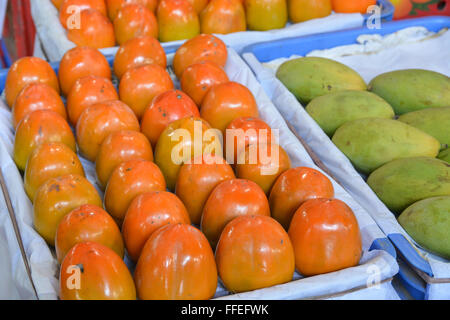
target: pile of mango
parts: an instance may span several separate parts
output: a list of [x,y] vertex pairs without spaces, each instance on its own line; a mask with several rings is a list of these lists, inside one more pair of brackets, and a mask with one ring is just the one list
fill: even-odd
[[450,78],[445,75],[431,71],[418,69],[398,70],[378,75],[367,84],[357,72],[343,64],[330,59],[315,57],[305,57],[287,61],[278,68],[276,76],[296,97],[305,107],[309,115],[315,120],[334,143],[350,160],[356,169],[366,178],[368,184],[389,209],[398,216],[398,221],[413,239],[424,248],[450,260]]

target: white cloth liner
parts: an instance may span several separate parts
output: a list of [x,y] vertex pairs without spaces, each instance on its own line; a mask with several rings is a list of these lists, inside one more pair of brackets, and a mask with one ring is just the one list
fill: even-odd
[[[332,142],[319,126],[308,114],[297,100],[275,76],[275,71],[282,62],[299,56],[293,56],[286,59],[281,58],[262,64],[257,59],[252,53],[244,53],[243,57],[253,70],[264,89],[285,119],[291,123],[296,130],[353,197],[368,211],[386,234],[399,233],[405,235],[410,242],[415,243],[398,223],[393,214],[379,199],[355,169],[349,160]],[[384,42],[380,35],[360,36],[361,44],[345,46],[321,51],[315,51],[312,55],[331,58],[347,65],[360,73],[367,82],[377,75],[386,72],[400,69],[419,68],[431,70],[450,75],[450,32],[446,32],[439,37],[431,37],[425,41],[421,38],[428,38],[427,31],[420,27],[404,29],[394,35],[385,36]],[[415,244],[416,251],[430,263],[435,278],[450,278],[450,262],[425,251]],[[450,284],[428,284],[426,299],[450,299]],[[392,41],[393,37],[400,44],[395,46]],[[411,42],[411,37],[421,40]],[[362,54],[369,51],[371,54]]]
[[[344,291],[349,289],[363,287],[374,278],[380,281],[391,279],[398,271],[398,266],[394,258],[386,252],[381,250],[367,251],[375,239],[386,238],[373,220],[362,207],[355,202],[340,186],[333,181],[336,197],[347,203],[354,211],[361,229],[364,253],[360,265],[356,267],[328,274],[297,280],[301,277],[297,273],[292,282],[270,288],[224,297],[234,299],[294,299],[320,296]],[[57,269],[57,263],[45,242],[34,230],[32,226],[32,206],[24,191],[22,178],[12,159],[13,139],[13,130],[11,124],[11,114],[4,103],[0,101],[0,149],[1,169],[5,177],[8,189],[10,193],[21,231],[26,251],[31,264],[32,274],[40,299],[57,299],[58,281],[56,277]],[[254,94],[259,107],[260,115],[273,129],[280,129],[280,143],[289,155],[293,166],[309,166],[317,169],[301,144],[287,127],[283,119],[264,92],[249,68],[233,49],[229,49],[229,56],[225,70],[231,80],[239,82],[247,86]],[[351,293],[348,298],[357,299],[400,299],[389,281],[382,284]],[[17,288],[26,287],[27,280],[24,268],[17,268],[21,261],[20,251],[13,245],[9,250],[10,256],[1,257],[7,261],[11,261],[13,273],[13,280]],[[0,223],[0,230],[6,229],[8,242],[14,245],[14,234],[10,232],[11,226],[4,225],[8,221],[6,208],[0,202]],[[95,172],[93,164],[81,159],[89,180],[95,184]],[[228,294],[220,285],[217,290],[216,297],[221,297]],[[31,294],[26,291],[20,293],[21,298]],[[169,64],[174,54],[168,56]]]
[[[301,23],[289,25],[282,29],[274,30],[263,32],[251,31],[241,32],[225,35],[216,35],[221,39],[229,46],[240,52],[244,46],[257,42],[310,34],[358,27],[362,26],[364,19],[362,15],[358,13],[356,14],[333,14],[324,18],[316,19]],[[49,61],[59,61],[67,50],[71,49],[75,44],[68,40],[65,30],[60,23],[57,9],[53,5],[50,0],[31,0],[31,12],[37,30],[37,34],[41,41]],[[163,47],[180,46],[185,40],[162,43]],[[117,51],[118,47],[113,47],[100,50],[106,55],[113,54]]]

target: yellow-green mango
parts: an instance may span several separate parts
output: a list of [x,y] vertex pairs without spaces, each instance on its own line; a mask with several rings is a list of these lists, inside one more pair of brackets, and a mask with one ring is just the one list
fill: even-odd
[[386,100],[393,108],[398,115],[422,109],[433,107],[445,107],[450,106],[450,78],[442,74],[432,71],[417,69],[408,69],[406,70],[399,70],[386,73],[376,76],[369,84],[368,89]]
[[391,106],[384,100],[371,92],[355,90],[345,90],[332,93],[315,98],[307,105],[306,110],[309,114],[318,124],[324,131],[327,135],[332,136],[339,127],[349,121],[364,118],[372,117],[392,119],[395,115]]
[[440,196],[450,196],[450,164],[441,160],[429,157],[415,157],[395,160],[384,165],[373,172],[368,178],[367,183],[388,208],[395,213],[400,213],[406,208],[417,201],[431,197]]
[[357,72],[345,65],[336,61],[330,59],[318,57],[302,57],[284,62],[278,69],[275,76],[291,91],[302,104],[306,105],[314,98],[333,92],[343,90],[366,90],[367,86],[365,82]]
[[450,145],[450,105],[449,107],[435,108],[430,108],[411,112],[403,115],[398,118],[398,120],[408,124],[425,132],[439,140],[442,145]]
[[442,160],[448,162],[446,163],[450,163],[450,147],[448,148],[447,148],[443,150],[439,153],[438,158]]
[[351,161],[358,171],[367,174],[381,166],[393,160],[402,158],[423,156],[436,157],[438,154],[441,146],[438,140],[422,131],[397,120],[378,118],[365,118],[348,122],[337,129],[332,139],[335,144]]
[[450,196],[443,196],[441,197],[434,197],[419,201],[410,206],[399,216],[398,220],[400,224],[405,230],[418,244],[432,252],[445,258],[450,260]]

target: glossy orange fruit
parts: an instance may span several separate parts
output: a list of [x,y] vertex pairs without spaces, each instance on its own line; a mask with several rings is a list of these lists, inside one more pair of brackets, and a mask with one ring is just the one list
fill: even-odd
[[325,17],[332,13],[332,5],[331,0],[287,0],[288,6],[289,18],[293,23],[297,23],[313,19]]
[[224,67],[226,63],[228,55],[227,48],[223,41],[213,35],[201,34],[187,41],[177,49],[173,59],[173,68],[175,73],[178,78],[181,78],[182,74],[186,68],[193,64],[205,61],[210,61],[216,63],[219,67]]
[[332,0],[332,6],[334,11],[338,13],[358,13],[365,14],[369,6],[374,5],[376,4],[376,0]]
[[18,124],[27,114],[37,110],[51,110],[56,112],[61,115],[65,119],[67,119],[67,113],[63,102],[58,92],[49,85],[41,83],[30,83],[23,88],[17,97],[12,108],[12,117],[13,127],[16,128]]
[[289,230],[289,235],[294,248],[296,268],[303,276],[310,276],[337,271],[342,269],[357,266],[362,255],[362,244],[360,232],[357,220],[352,210],[343,202],[337,199],[326,199],[322,198],[308,200],[298,208],[292,220]]
[[253,215],[247,215],[238,217],[228,223],[223,231],[216,249],[216,259],[219,275],[226,288],[232,292],[244,292],[273,286],[291,281],[293,277],[295,269],[295,260],[293,247],[287,233],[280,224],[269,216]]
[[80,14],[80,22],[79,27],[69,28],[67,34],[67,38],[78,46],[87,46],[100,49],[103,48],[114,47],[116,42],[115,41],[114,27],[107,17],[97,10],[91,9],[85,9]]
[[152,11],[151,11],[144,6],[139,4],[128,4],[120,9],[114,21],[114,28],[117,44],[122,45],[127,41],[134,38],[144,36],[150,36],[156,38],[158,37],[158,26],[156,18]]
[[184,164],[181,168],[178,175],[175,191],[177,196],[182,200],[189,213],[192,223],[199,225],[201,221],[201,218],[204,206],[213,189],[222,182],[227,180],[236,179],[232,168],[224,159],[218,156],[204,155]]
[[254,145],[271,143],[272,139],[272,131],[269,125],[259,118],[253,117],[239,117],[230,122],[226,128],[224,139],[224,153],[229,163],[231,163],[234,167],[237,163],[238,155],[249,145]]
[[214,296],[217,285],[217,271],[213,253],[205,237],[198,229],[186,224],[171,224],[157,230],[150,236],[143,249],[136,268],[134,276],[139,298],[143,300],[192,300],[209,299]]
[[116,167],[122,163],[131,160],[144,160],[153,161],[153,154],[151,146],[146,137],[142,133],[128,130],[122,130],[120,131],[116,131],[108,135],[103,141],[98,152],[95,164],[96,168],[97,178],[101,188],[105,189],[110,176]]
[[209,2],[209,0],[187,0],[190,2],[197,14],[200,14],[202,10],[206,7]]
[[248,146],[240,153],[236,167],[236,176],[241,179],[247,179],[252,181],[259,185],[265,193],[268,196],[272,187],[276,180],[282,173],[291,168],[291,165],[289,157],[282,147],[276,144],[253,144]]
[[159,29],[159,40],[162,42],[181,40],[193,38],[200,33],[200,22],[197,13],[191,3],[186,0],[160,0],[157,10],[157,18]]
[[66,52],[60,62],[58,76],[63,94],[67,95],[72,87],[78,79],[88,76],[96,76],[111,79],[111,70],[107,60],[103,54],[95,48],[85,47],[76,47]]
[[121,45],[116,54],[114,61],[114,72],[119,79],[121,78],[126,71],[132,68],[153,63],[157,64],[164,68],[166,68],[167,61],[164,49],[163,49],[158,40],[150,36],[144,36],[131,39]]
[[227,126],[235,119],[241,117],[259,117],[258,108],[253,94],[244,86],[236,82],[231,82],[219,84],[211,88],[206,95],[202,103],[200,111],[201,117],[207,121],[212,127],[218,129],[224,133]]
[[192,98],[197,105],[200,107],[204,97],[206,95],[210,88],[218,84],[224,83],[229,81],[229,78],[223,69],[215,63],[210,61],[203,61],[189,66],[183,73],[180,81],[181,89]]
[[242,179],[233,179],[222,182],[213,189],[204,206],[201,219],[201,229],[211,244],[212,248],[216,248],[217,243],[223,230],[228,223],[237,217],[245,215],[261,215],[270,216],[270,210],[267,198],[263,190],[255,183],[251,181]]
[[112,249],[119,257],[123,258],[124,254],[124,243],[119,229],[117,225],[110,215],[100,207],[93,205],[85,204],[73,210],[62,219],[58,226],[55,238],[55,246],[58,262],[61,263],[66,255],[72,247],[79,243],[86,242],[96,242]]
[[132,276],[124,262],[113,250],[99,243],[93,242],[82,242],[74,246],[67,254],[63,261],[60,271],[60,296],[61,300],[136,300],[136,291]]
[[112,100],[118,100],[119,98],[117,91],[112,83],[109,79],[96,76],[87,76],[77,80],[71,89],[67,97],[67,109],[70,122],[75,127],[82,112],[88,107],[94,104]]
[[155,162],[160,168],[164,175],[169,190],[174,190],[180,168],[185,163],[204,154],[209,154],[222,156],[222,147],[220,137],[216,131],[211,129],[208,123],[199,118],[194,117],[190,117],[177,120],[169,124],[161,134],[158,140],[155,151]]
[[79,148],[84,157],[93,162],[95,162],[100,146],[103,141],[110,133],[121,130],[140,131],[139,123],[134,113],[127,105],[120,101],[116,100],[112,100],[90,105],[81,114],[77,123],[76,130],[76,137]]
[[[243,4],[245,8],[247,25],[249,30],[264,31],[275,29],[280,29],[285,27],[288,20],[287,0],[245,0]],[[331,7],[331,1],[330,3],[330,9]],[[310,1],[314,2],[315,0]]]
[[306,167],[298,167],[287,170],[279,176],[272,188],[270,193],[269,200],[272,217],[276,219],[286,229],[288,229],[292,218],[295,212],[301,204],[310,199],[319,198],[332,198],[334,195],[334,189],[330,180],[322,173],[314,169]]
[[235,32],[246,31],[246,19],[244,7],[241,0],[211,0],[204,10],[200,13],[201,31],[202,33],[211,34],[213,33],[218,34],[227,34]]
[[12,107],[15,101],[17,96],[25,86],[31,83],[41,83],[49,85],[59,93],[60,91],[58,80],[54,71],[50,65],[45,61],[37,57],[24,57],[14,62],[8,72],[4,88],[6,101],[9,107]]
[[46,143],[36,147],[30,156],[27,162],[24,177],[24,187],[27,194],[31,201],[33,202],[37,189],[45,182],[50,179],[69,174],[76,174],[84,177],[84,170],[76,154],[68,147],[64,144],[59,142],[57,143]]
[[33,150],[38,146],[44,143],[55,142],[61,142],[67,145],[72,151],[76,152],[76,145],[75,138],[70,127],[65,119],[55,112],[50,110],[38,110],[30,113],[23,118],[18,124],[15,135],[13,155],[15,163],[20,170],[24,170],[28,159]]
[[137,262],[144,246],[149,237],[158,229],[169,224],[176,224],[180,223],[189,225],[190,221],[188,213],[181,200],[172,193],[164,191],[155,191],[141,194],[133,199],[126,213],[122,227],[122,231],[128,254],[133,261]]
[[129,4],[139,4],[143,5],[152,12],[155,12],[158,2],[158,0],[106,0],[106,3],[108,11],[108,15],[111,21],[114,21],[115,18],[122,7]]
[[90,204],[102,207],[102,201],[96,189],[87,179],[82,176],[73,174],[70,174],[47,180],[44,184],[40,186],[36,193],[34,200],[34,217],[33,222],[36,230],[46,241],[49,245],[54,246],[55,237],[57,226],[64,216],[76,208],[84,204]]
[[163,175],[158,167],[153,162],[144,160],[131,160],[123,162],[114,169],[109,180],[105,191],[104,202],[105,208],[118,223],[121,226],[128,208],[132,200],[137,196],[143,193],[157,191],[166,191],[166,185]]
[[59,12],[59,18],[60,22],[65,29],[67,29],[75,19],[74,15],[80,13],[84,10],[89,9],[94,9],[99,11],[106,16],[106,10],[107,12],[106,6],[104,0],[64,0],[61,5]]
[[199,117],[200,114],[196,105],[191,98],[181,91],[177,90],[171,90],[160,94],[154,98],[152,103],[145,111],[141,121],[141,127],[142,133],[144,133],[151,143],[153,148],[155,148],[160,135],[169,124],[173,121],[188,117]]
[[119,89],[120,100],[126,103],[135,113],[140,120],[146,108],[148,107],[155,97],[164,92],[175,88],[169,74],[164,68],[156,64],[149,64],[147,65],[141,66],[128,70],[121,79]]

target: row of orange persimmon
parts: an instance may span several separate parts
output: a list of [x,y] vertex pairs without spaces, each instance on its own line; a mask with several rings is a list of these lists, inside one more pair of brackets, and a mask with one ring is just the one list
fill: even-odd
[[[18,60],[8,73],[5,90],[6,98],[17,124],[13,156],[19,169],[24,170],[25,189],[33,203],[35,228],[48,244],[55,247],[60,268],[60,298],[65,299],[134,299],[137,293],[140,299],[209,299],[215,294],[219,275],[227,290],[234,292],[249,291],[291,281],[295,268],[305,276],[329,272],[356,265],[361,257],[361,238],[357,221],[351,209],[342,201],[335,199],[332,182],[319,171],[305,167],[291,168],[290,160],[284,149],[269,138],[262,144],[260,130],[270,134],[271,127],[258,117],[258,107],[252,93],[241,84],[230,81],[226,75],[215,77],[227,61],[227,49],[220,40],[210,35],[200,35],[186,42],[175,53],[173,64],[174,72],[182,78],[191,73],[186,92],[174,89],[171,78],[163,67],[154,63],[138,62],[133,58],[149,56],[152,62],[155,54],[124,45],[114,60],[127,57],[117,96],[111,81],[111,71],[105,58],[95,48],[79,47],[68,51],[60,63],[58,77],[45,61],[31,57]],[[249,163],[245,161],[231,165],[224,160],[220,135],[227,129],[254,129],[241,146],[232,140],[234,154],[246,159],[252,146],[269,149],[275,146],[281,155],[277,161]],[[70,127],[64,118],[66,110],[59,96],[60,86],[67,97],[67,117],[76,128],[76,139],[81,153],[95,162],[97,181],[105,193],[103,201],[95,188],[85,177],[85,171],[76,153],[76,142]],[[211,139],[201,137],[202,146],[197,158],[193,158],[196,149],[195,130],[197,124],[204,132],[212,127],[219,130]],[[173,151],[180,143],[191,151],[178,162],[173,162]],[[125,246],[132,261],[137,262],[133,279],[123,260]],[[187,139],[171,139],[180,128],[193,134]],[[263,174],[261,168],[273,167],[271,174]],[[123,91],[124,82],[132,83]],[[147,39],[139,38],[130,41],[139,42]],[[200,224],[200,230],[189,224]],[[168,86],[159,84],[167,80]]]
[[284,28],[289,18],[291,22],[295,23],[330,15],[333,10],[337,12],[358,12],[365,13],[368,7],[375,4],[376,0],[267,0],[145,0],[52,0],[54,4],[59,10],[59,18],[62,26],[68,30],[68,38],[79,46],[90,46],[98,48],[113,47],[116,42],[120,45],[132,38],[145,35],[157,38],[162,42],[189,39],[201,33],[212,34],[225,34],[248,30],[257,30],[261,31]]

